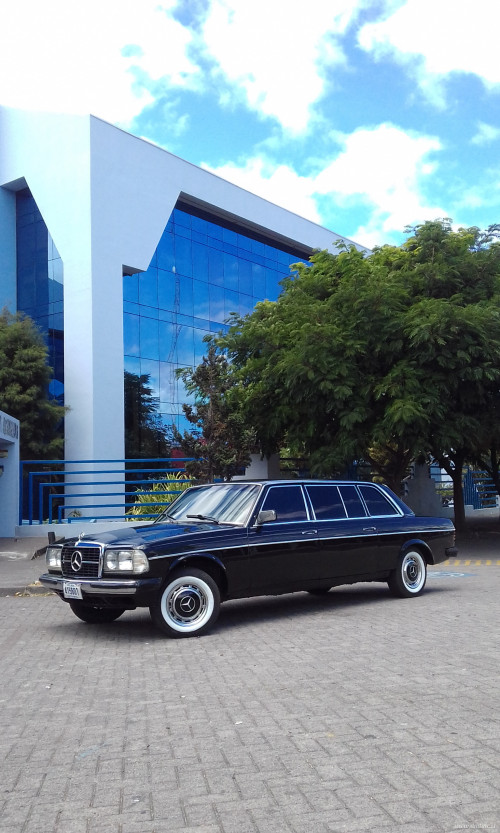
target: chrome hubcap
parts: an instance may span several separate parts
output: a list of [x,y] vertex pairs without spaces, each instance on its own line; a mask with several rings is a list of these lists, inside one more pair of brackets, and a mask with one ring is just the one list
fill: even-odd
[[195,585],[189,584],[183,584],[174,588],[168,597],[167,604],[168,615],[179,624],[191,624],[204,616],[207,609],[208,603],[207,598],[200,588]]
[[403,561],[403,577],[405,584],[410,590],[414,590],[418,589],[422,582],[424,573],[420,560],[413,554],[408,554]]

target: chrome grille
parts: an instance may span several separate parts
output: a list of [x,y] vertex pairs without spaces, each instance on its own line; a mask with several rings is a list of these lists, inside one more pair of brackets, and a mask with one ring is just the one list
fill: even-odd
[[63,546],[61,559],[63,576],[70,578],[94,578],[99,577],[100,571],[100,558],[101,552],[99,547],[79,544]]

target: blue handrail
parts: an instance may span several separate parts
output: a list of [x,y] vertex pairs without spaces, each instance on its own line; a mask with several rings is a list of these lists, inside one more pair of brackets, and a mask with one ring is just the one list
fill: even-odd
[[[80,507],[87,511],[92,508],[99,508],[98,517],[104,519],[126,517],[128,508],[134,505],[135,501],[129,502],[127,498],[148,493],[149,489],[129,491],[133,487],[165,483],[165,474],[183,474],[186,465],[192,458],[131,458],[127,459],[74,460],[26,460],[20,462],[20,481],[19,524],[43,524],[45,515],[49,523],[53,523],[55,500],[63,501],[56,511],[60,522],[65,509],[79,510],[79,505],[65,503],[67,499],[86,498]],[[121,487],[120,491],[111,491],[90,493],[74,492],[67,494],[67,489],[82,486],[81,477],[85,477],[85,486]],[[88,499],[94,497],[122,497],[122,501],[116,504],[88,503]],[[189,481],[180,479],[174,484],[171,480],[165,492],[177,493],[177,482],[180,486]],[[108,508],[123,509],[123,513],[103,515],[102,510]],[[162,503],[161,493],[155,492],[155,504]],[[124,475],[118,481],[112,477],[103,479],[103,475]],[[79,515],[77,520],[87,520],[83,515]],[[156,513],[150,516],[143,514],[142,518],[155,517]],[[87,519],[96,520],[95,516]]]

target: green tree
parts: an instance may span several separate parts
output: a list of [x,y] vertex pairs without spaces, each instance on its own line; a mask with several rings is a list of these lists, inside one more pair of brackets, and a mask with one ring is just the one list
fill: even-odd
[[148,374],[139,375],[124,371],[125,420],[125,453],[127,458],[170,458],[171,450],[169,439],[169,431],[163,424],[159,411],[159,403],[149,384],[150,378]]
[[20,420],[21,426],[20,455],[22,459],[44,459],[59,458],[63,450],[63,440],[62,425],[65,409],[49,396],[48,388],[53,372],[47,363],[48,353],[42,334],[30,318],[21,314],[12,314],[5,308],[0,314],[0,409]]
[[341,247],[336,255],[321,251],[312,256],[310,264],[296,264],[296,274],[283,282],[284,291],[276,302],[263,302],[245,319],[234,317],[228,334],[218,340],[233,362],[248,422],[254,425],[263,449],[267,454],[285,444],[310,456],[313,472],[332,475],[354,460],[369,461],[374,471],[397,491],[411,461],[421,455],[434,456],[453,476],[458,524],[462,524],[461,471],[480,435],[481,413],[500,383],[500,312],[499,300],[500,246],[494,241],[495,227],[484,233],[475,228],[452,231],[449,220],[426,223],[413,229],[409,240],[400,247],[381,247],[366,257],[354,248]]
[[435,408],[430,421],[427,446],[431,455],[449,474],[453,482],[456,525],[460,528],[465,524],[462,485],[462,471],[465,463],[474,461],[485,445],[491,446],[495,434],[487,435],[488,417],[498,397],[500,374],[500,245],[495,241],[498,236],[498,226],[491,226],[484,233],[477,228],[461,229],[454,233],[448,221],[425,223],[415,228],[405,247],[409,257],[408,268],[405,273],[412,289],[412,304],[405,317],[406,335],[424,371],[440,396],[439,405]]
[[[387,276],[385,281],[367,258],[353,247],[335,255],[324,251],[313,254],[310,265],[296,264],[297,276],[283,281],[284,291],[277,301],[258,304],[253,314],[244,319],[235,318],[227,336],[221,337],[220,344],[226,346],[238,376],[247,422],[255,425],[263,453],[272,453],[285,443],[299,456],[308,455],[313,472],[326,475],[338,473],[354,460],[370,458],[374,468],[394,485],[404,476],[424,426],[425,406],[418,405],[399,412],[405,428],[404,435],[393,425],[384,425],[389,395],[376,390],[375,383],[390,372],[401,354],[403,336],[394,329],[395,321],[404,309],[405,289],[399,280]],[[390,454],[394,473],[389,476],[389,467],[382,462]]]
[[208,346],[207,354],[195,370],[188,368],[178,371],[187,391],[194,399],[194,404],[183,404],[183,411],[189,423],[193,425],[195,430],[180,432],[173,426],[173,439],[181,446],[186,457],[196,458],[185,465],[188,473],[200,480],[211,482],[218,476],[228,481],[242,468],[248,465],[255,442],[255,431],[245,423],[237,398],[232,371],[223,352],[211,341]]

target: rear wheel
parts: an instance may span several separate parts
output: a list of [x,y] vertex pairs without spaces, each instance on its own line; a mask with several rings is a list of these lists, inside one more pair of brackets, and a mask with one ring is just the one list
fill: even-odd
[[125,608],[106,608],[90,605],[76,601],[71,601],[69,604],[74,614],[83,621],[92,624],[97,624],[110,623],[116,620],[125,612]]
[[397,597],[410,597],[418,595],[423,591],[426,582],[427,572],[427,565],[425,560],[421,553],[417,550],[408,550],[399,557],[397,567],[389,576],[388,583],[390,591]]
[[214,623],[219,615],[220,605],[220,589],[212,577],[203,571],[196,569],[186,569],[186,572],[177,572],[169,579],[167,584],[150,610],[153,621],[162,631],[171,637],[178,638],[193,636],[198,636],[206,632]]

